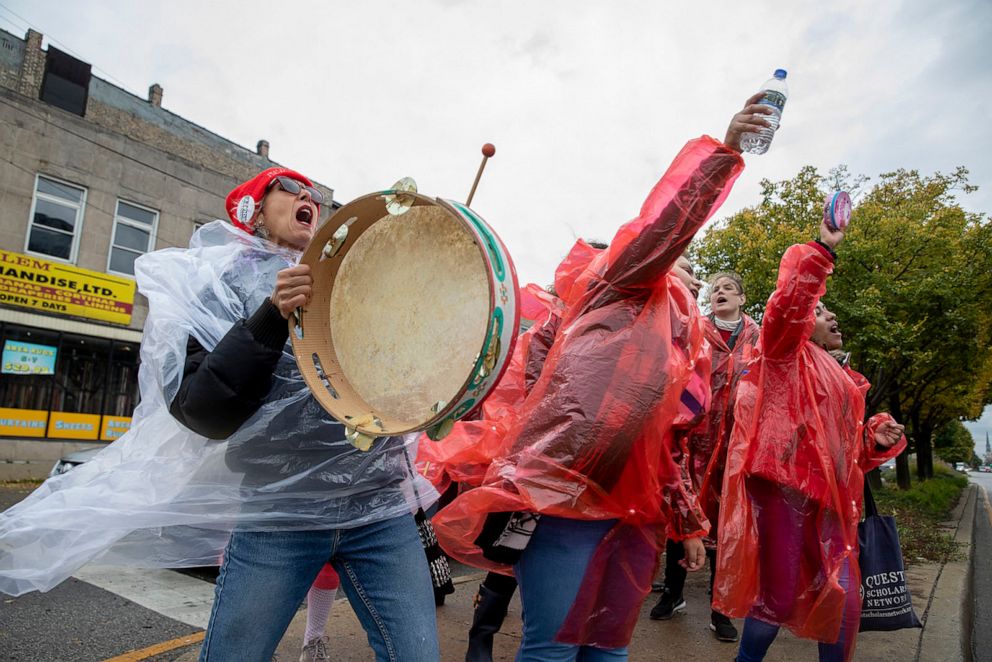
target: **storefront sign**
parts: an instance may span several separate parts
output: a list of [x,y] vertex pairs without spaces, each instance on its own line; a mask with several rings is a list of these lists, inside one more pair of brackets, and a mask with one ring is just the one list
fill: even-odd
[[131,279],[88,270],[31,256],[0,250],[0,304],[5,304],[105,321],[123,325],[130,324],[136,283]]
[[43,410],[33,410],[0,408],[0,435],[5,436],[32,437],[45,437],[48,412]]
[[131,426],[131,417],[104,416],[102,422],[100,439],[106,441],[113,441],[129,431]]
[[0,372],[7,374],[34,375],[54,375],[57,351],[57,347],[35,344],[14,340],[6,340],[3,347],[2,358],[0,365]]
[[61,439],[114,441],[128,432],[131,426],[131,417],[107,416],[60,412],[48,412],[44,410],[36,410],[0,408],[0,437],[29,437]]
[[100,429],[101,416],[96,414],[83,414],[52,411],[50,417],[46,437],[62,439],[97,439]]

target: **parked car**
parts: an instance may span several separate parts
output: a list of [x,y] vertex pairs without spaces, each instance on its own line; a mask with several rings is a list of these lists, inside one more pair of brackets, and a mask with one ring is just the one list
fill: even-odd
[[49,473],[49,477],[53,477],[67,472],[93,458],[99,452],[104,448],[101,446],[73,452],[67,454],[61,457],[55,464]]
[[981,465],[983,466],[980,466],[979,471],[983,473],[992,473],[992,466],[985,465]]

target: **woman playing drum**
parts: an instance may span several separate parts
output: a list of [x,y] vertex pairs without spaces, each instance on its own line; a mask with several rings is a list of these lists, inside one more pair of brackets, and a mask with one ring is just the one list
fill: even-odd
[[417,491],[427,504],[438,496],[426,480],[413,477],[408,458],[415,456],[414,440],[384,437],[365,453],[345,439],[345,428],[327,414],[309,391],[288,342],[288,315],[312,296],[309,268],[295,264],[317,225],[321,196],[309,179],[291,170],[271,167],[234,189],[226,199],[230,222],[209,222],[193,235],[189,248],[157,250],[136,260],[137,286],[150,302],[141,348],[140,401],[130,432],[74,471],[49,481],[0,518],[0,590],[16,594],[53,588],[87,562],[144,567],[182,567],[214,564],[224,554],[201,660],[268,660],[322,567],[331,562],[379,660],[438,660],[438,651],[431,579],[413,515],[412,494]]
[[[328,418],[310,397],[293,412],[270,412],[275,417],[298,415],[296,426],[287,426],[281,438],[259,438],[231,452],[232,461],[245,468],[246,480],[262,490],[267,482],[282,478],[272,467],[288,460],[296,448],[293,471],[309,464],[315,471],[292,480],[311,481],[323,500],[336,501],[339,509],[326,529],[302,526],[300,531],[252,531],[250,525],[233,532],[217,584],[216,597],[201,660],[268,659],[317,574],[328,558],[340,576],[343,588],[362,623],[378,659],[394,659],[399,650],[405,659],[436,660],[438,655],[431,582],[422,546],[408,506],[396,514],[395,504],[406,503],[400,487],[410,476],[405,467],[403,441],[379,442],[365,455],[344,441],[344,427]],[[206,436],[224,438],[251,422],[265,426],[256,416],[280,390],[279,363],[295,370],[295,362],[285,356],[288,333],[287,318],[311,297],[312,282],[306,264],[281,269],[275,276],[270,295],[243,322],[237,323],[209,352],[191,335],[182,382],[170,410],[182,423]],[[273,243],[293,251],[303,250],[314,232],[319,209],[311,182],[298,173],[272,168],[239,186],[227,198],[233,221],[242,232],[264,235]],[[255,213],[237,218],[236,206],[247,198],[261,200]],[[323,448],[313,442],[340,440]],[[363,523],[354,526],[352,512]]]

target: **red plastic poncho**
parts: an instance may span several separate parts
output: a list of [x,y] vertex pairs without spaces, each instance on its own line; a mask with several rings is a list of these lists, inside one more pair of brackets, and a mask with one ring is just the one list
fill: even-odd
[[[530,284],[519,291],[522,318],[532,325],[518,337],[509,365],[497,385],[483,403],[476,420],[463,420],[456,422],[451,432],[441,441],[434,442],[425,434],[420,437],[416,464],[418,471],[432,482],[442,495],[453,482],[461,483],[462,488],[480,486],[492,460],[498,455],[508,430],[515,422],[525,398],[542,370],[544,361],[560,325],[564,306],[560,299],[534,284]],[[578,245],[594,250],[581,240]]]
[[510,568],[485,560],[475,542],[488,513],[524,511],[587,520],[619,519],[592,559],[577,600],[558,638],[563,641],[609,648],[628,644],[640,604],[649,591],[659,548],[658,540],[668,526],[675,539],[702,535],[709,527],[688,484],[672,459],[672,427],[694,368],[707,354],[696,301],[670,270],[696,232],[723,201],[744,165],[739,155],[710,137],[690,141],[649,195],[637,218],[622,227],[608,248],[579,271],[566,260],[555,284],[566,306],[563,322],[540,375],[479,487],[462,494],[433,519],[441,545],[453,557],[471,565],[507,572]]
[[714,527],[703,541],[712,549],[716,543],[716,526],[718,522],[720,499],[727,453],[727,447],[734,422],[734,408],[739,381],[748,363],[751,359],[759,336],[759,327],[750,316],[742,315],[743,327],[739,333],[732,350],[724,339],[716,325],[708,317],[703,320],[705,334],[711,348],[711,405],[701,423],[690,432],[688,440],[688,470],[702,507],[707,518]]
[[[791,246],[782,258],[775,292],[767,304],[756,355],[741,381],[737,394],[736,419],[728,452],[719,527],[718,565],[713,602],[715,610],[733,617],[754,616],[767,622],[786,626],[797,635],[825,642],[837,642],[845,609],[861,609],[857,593],[861,581],[857,560],[857,525],[861,514],[864,474],[905,448],[905,438],[889,450],[876,446],[873,433],[881,423],[892,418],[883,413],[863,424],[868,381],[848,368],[842,368],[829,353],[809,341],[815,326],[815,308],[834,265],[827,251],[814,244]],[[854,632],[849,636],[849,654],[853,652]],[[853,596],[847,595],[842,582],[852,587]]]

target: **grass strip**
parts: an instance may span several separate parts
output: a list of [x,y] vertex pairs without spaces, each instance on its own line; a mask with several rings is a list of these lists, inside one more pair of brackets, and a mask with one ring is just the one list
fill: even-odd
[[924,562],[943,562],[960,557],[961,552],[953,539],[954,531],[941,526],[946,521],[968,483],[968,478],[942,464],[935,463],[933,479],[921,482],[913,476],[910,490],[901,490],[897,488],[894,470],[883,472],[884,488],[874,492],[880,514],[894,516],[897,527],[905,563],[909,565]]

